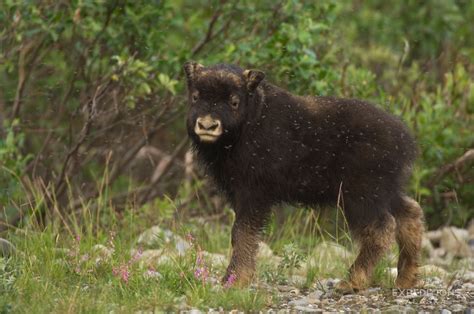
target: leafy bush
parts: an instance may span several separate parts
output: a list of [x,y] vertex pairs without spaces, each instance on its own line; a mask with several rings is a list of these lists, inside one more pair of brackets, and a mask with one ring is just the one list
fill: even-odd
[[[211,191],[199,184],[191,185],[189,196],[179,194],[181,183],[196,180],[177,159],[181,159],[187,147],[183,123],[184,102],[181,66],[185,60],[194,59],[205,64],[226,62],[264,69],[270,80],[299,94],[335,95],[367,99],[403,117],[415,133],[420,143],[420,158],[412,181],[410,193],[415,193],[427,212],[429,226],[435,227],[447,221],[463,226],[473,216],[472,209],[474,203],[472,171],[468,164],[433,181],[441,167],[453,162],[474,146],[472,120],[474,103],[473,80],[474,43],[469,25],[474,18],[473,1],[447,0],[413,1],[392,3],[376,1],[294,1],[212,1],[212,6],[203,1],[52,1],[22,2],[8,0],[0,3],[0,115],[16,125],[0,119],[0,161],[5,171],[0,175],[2,211],[13,216],[12,210],[39,191],[46,196],[41,217],[52,215],[53,203],[63,212],[73,212],[85,202],[92,202],[107,191],[111,207],[123,209],[127,200],[142,205],[161,195],[178,195],[188,208],[197,201],[200,207],[215,208]],[[27,187],[19,184],[20,180],[32,183]]]

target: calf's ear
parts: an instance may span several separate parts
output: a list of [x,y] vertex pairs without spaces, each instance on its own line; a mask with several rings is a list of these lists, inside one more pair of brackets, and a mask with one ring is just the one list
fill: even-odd
[[184,71],[186,75],[186,80],[187,78],[188,85],[191,84],[196,77],[196,72],[204,67],[203,65],[198,63],[194,61],[187,61],[183,66]]
[[246,70],[242,73],[245,78],[247,86],[248,91],[253,92],[264,78],[265,78],[265,73],[259,70],[249,69],[250,70]]

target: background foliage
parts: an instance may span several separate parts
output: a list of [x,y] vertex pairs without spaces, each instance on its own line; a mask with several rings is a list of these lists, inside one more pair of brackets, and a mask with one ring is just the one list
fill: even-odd
[[4,0],[0,4],[0,198],[2,230],[33,218],[44,224],[56,215],[75,213],[81,206],[110,207],[119,217],[127,205],[161,207],[170,199],[178,201],[188,215],[212,215],[221,211],[222,204],[213,196],[213,192],[184,158],[187,147],[184,125],[185,102],[181,66],[186,60],[193,59],[205,64],[224,62],[263,69],[269,80],[299,94],[333,95],[366,99],[402,117],[413,131],[419,142],[420,156],[409,188],[425,209],[429,228],[446,224],[465,225],[474,215],[474,172],[472,166],[474,142],[473,116],[474,112],[474,2],[467,0],[391,1],[312,1],[186,1],[111,1],[26,1]]

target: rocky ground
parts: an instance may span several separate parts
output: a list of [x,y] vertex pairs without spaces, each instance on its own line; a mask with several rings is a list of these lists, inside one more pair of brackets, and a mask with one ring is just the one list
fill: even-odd
[[291,309],[308,312],[328,311],[332,312],[345,311],[368,311],[373,312],[380,311],[413,312],[426,311],[431,312],[437,310],[445,313],[456,312],[463,312],[474,307],[474,283],[473,279],[474,271],[458,276],[448,287],[440,277],[432,276],[426,279],[426,283],[422,288],[402,291],[395,289],[370,288],[357,294],[341,295],[334,291],[334,286],[340,279],[324,279],[318,282],[316,287],[303,291],[291,286],[277,286],[283,302],[275,306],[275,309]]
[[[353,258],[353,254],[337,243],[325,242],[315,248],[316,255],[309,258],[282,284],[269,283],[264,280],[259,280],[250,289],[265,289],[271,292],[278,301],[268,309],[309,312],[332,311],[365,311],[374,312],[383,311],[410,312],[431,311],[474,313],[474,223],[469,230],[448,227],[427,233],[423,241],[423,248],[425,257],[421,272],[423,279],[423,284],[415,289],[403,290],[388,288],[372,287],[356,294],[340,295],[334,289],[340,278],[330,278],[318,279],[308,287],[305,283],[308,269],[315,263],[326,263],[324,269],[331,271],[331,266],[338,267],[337,262]],[[172,244],[177,254],[185,254],[190,248],[189,242],[167,230],[156,226],[142,233],[138,240],[138,245],[153,246],[157,239]],[[140,259],[146,265],[158,265],[169,260],[171,256],[160,249],[143,250]],[[259,256],[260,262],[278,265],[284,257],[275,255],[267,245],[261,242]],[[223,268],[227,261],[227,256],[203,251],[202,253],[212,265]],[[384,270],[393,283],[398,271],[393,267],[389,267]],[[218,279],[211,274],[209,279],[219,285]],[[397,260],[395,255],[392,260]]]

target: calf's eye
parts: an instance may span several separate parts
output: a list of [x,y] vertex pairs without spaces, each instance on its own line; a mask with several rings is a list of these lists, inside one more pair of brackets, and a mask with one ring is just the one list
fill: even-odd
[[233,109],[237,109],[239,105],[239,101],[240,101],[238,97],[239,96],[234,95],[231,97],[230,104]]

